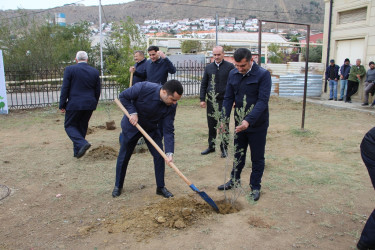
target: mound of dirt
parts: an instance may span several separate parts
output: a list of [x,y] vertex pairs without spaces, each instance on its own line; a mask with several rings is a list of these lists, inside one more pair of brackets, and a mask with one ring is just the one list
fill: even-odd
[[94,148],[88,152],[85,158],[91,159],[94,160],[113,160],[117,158],[118,154],[117,150],[113,149],[114,148],[107,146],[101,145],[98,147]]
[[106,126],[102,125],[97,125],[99,126],[93,126],[89,127],[87,131],[87,135],[89,135],[94,133],[98,130],[102,129],[106,129]]
[[[95,225],[89,225],[78,229],[78,233],[82,235],[103,227],[110,233],[126,232],[131,233],[140,241],[155,235],[161,232],[167,228],[182,229],[192,226],[196,222],[216,214],[212,207],[203,201],[198,201],[194,198],[198,196],[192,194],[187,197],[184,197],[165,199],[158,203],[149,205],[143,208],[137,209],[122,208],[114,217],[102,220],[102,222]],[[226,214],[238,212],[240,209],[223,201],[219,201],[215,203],[218,205],[221,214]]]

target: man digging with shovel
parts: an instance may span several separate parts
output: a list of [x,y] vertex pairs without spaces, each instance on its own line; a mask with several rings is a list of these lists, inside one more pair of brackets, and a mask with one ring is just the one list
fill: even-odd
[[[135,147],[142,134],[135,126],[139,124],[157,144],[161,148],[163,148],[161,134],[158,128],[158,122],[163,119],[163,128],[165,147],[165,151],[169,161],[173,161],[174,145],[174,122],[177,106],[177,102],[181,97],[183,93],[183,88],[180,82],[176,80],[171,80],[162,85],[149,82],[142,82],[138,83],[132,87],[125,90],[119,96],[119,100],[129,113],[131,118],[124,116],[121,123],[123,140],[121,142],[121,146],[117,161],[116,170],[116,177],[115,186],[112,193],[113,198],[121,195],[128,164]],[[166,189],[164,181],[165,163],[163,158],[150,142],[146,141],[148,148],[154,159],[154,168],[157,187],[156,194],[161,195],[166,198],[173,197],[173,194]]]

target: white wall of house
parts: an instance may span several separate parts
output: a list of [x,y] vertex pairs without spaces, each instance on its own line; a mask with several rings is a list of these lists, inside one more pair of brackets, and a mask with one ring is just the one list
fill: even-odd
[[[375,61],[375,0],[335,0],[333,3],[331,30],[331,41],[329,59],[335,59],[336,63],[341,66],[343,63],[345,58],[350,58],[351,64],[355,64],[356,59],[361,59],[367,71],[369,69],[368,64],[371,61]],[[326,63],[327,57],[327,52],[329,23],[330,0],[325,0],[324,34],[323,43],[324,44],[322,61]],[[362,99],[363,95],[363,81],[358,91],[354,98],[358,100]]]

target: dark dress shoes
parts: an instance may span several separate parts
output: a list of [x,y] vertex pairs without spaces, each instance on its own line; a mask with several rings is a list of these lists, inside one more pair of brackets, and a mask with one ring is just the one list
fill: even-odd
[[240,186],[241,184],[240,180],[231,180],[233,179],[230,180],[226,183],[222,185],[218,186],[218,190],[227,190]]
[[115,197],[117,197],[121,195],[122,189],[119,188],[115,186],[112,192],[112,196]]
[[260,190],[256,189],[255,189],[251,192],[250,196],[254,201],[258,201],[260,197]]
[[81,158],[91,146],[91,145],[92,144],[88,143],[84,145],[78,152],[76,156],[77,158]]
[[221,158],[226,158],[228,156],[226,152],[224,151],[222,151],[221,154]]
[[168,198],[173,197],[173,194],[166,189],[168,188],[162,187],[163,188],[157,187],[156,192],[157,195],[161,195],[165,198]]
[[211,147],[208,148],[200,153],[202,154],[200,155],[206,155],[210,153],[215,152],[215,148],[209,148]]

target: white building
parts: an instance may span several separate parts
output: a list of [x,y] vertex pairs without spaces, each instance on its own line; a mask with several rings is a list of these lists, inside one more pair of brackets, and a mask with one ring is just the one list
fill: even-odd
[[[350,58],[351,64],[355,64],[356,59],[361,59],[367,71],[369,61],[375,61],[375,0],[354,0],[350,1],[344,0],[336,0],[333,2],[332,15],[332,21],[329,25],[330,7],[330,0],[325,0],[325,14],[323,44],[324,44],[322,61],[327,62],[331,59],[335,59],[336,63],[341,66],[343,63],[345,58]],[[329,57],[327,59],[327,55],[329,26],[331,26],[331,33]],[[363,87],[361,83],[358,92],[358,99],[361,99],[363,95]]]

